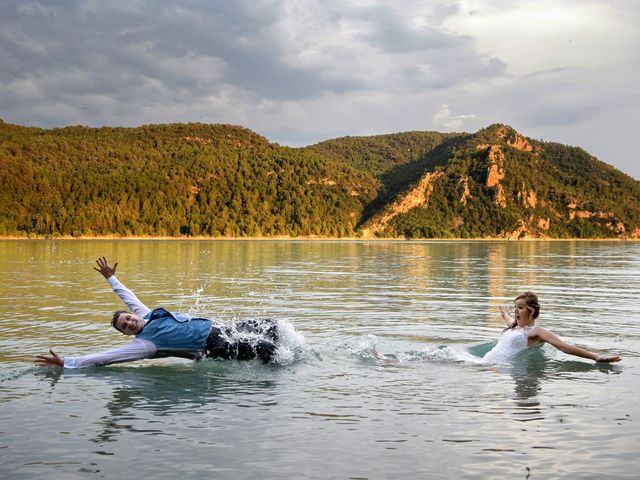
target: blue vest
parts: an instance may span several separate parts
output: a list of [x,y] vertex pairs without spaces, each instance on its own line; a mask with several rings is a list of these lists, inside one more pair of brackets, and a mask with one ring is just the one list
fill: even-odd
[[197,318],[192,318],[182,314],[173,314],[163,308],[156,308],[144,317],[149,320],[141,331],[137,334],[135,338],[146,340],[154,344],[157,349],[155,357],[177,356],[189,358],[199,358],[203,356],[206,346],[206,342],[213,322],[207,319]]

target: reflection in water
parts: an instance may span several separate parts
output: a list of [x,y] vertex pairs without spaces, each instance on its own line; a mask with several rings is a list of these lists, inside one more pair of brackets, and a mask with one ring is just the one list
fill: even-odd
[[[205,360],[197,364],[161,365],[142,367],[125,367],[91,368],[80,370],[42,369],[35,372],[36,377],[46,382],[52,389],[62,378],[101,384],[107,387],[112,397],[104,400],[108,414],[101,417],[98,423],[100,429],[96,437],[90,440],[96,443],[115,442],[123,431],[152,435],[166,435],[161,425],[168,420],[154,421],[152,417],[172,417],[187,413],[191,416],[206,415],[207,428],[217,428],[212,422],[212,413],[223,403],[241,403],[246,407],[274,406],[278,403],[271,398],[265,401],[276,385],[276,376],[278,367],[261,365],[256,362],[242,362]],[[158,424],[157,428],[151,428],[151,424]]]
[[514,398],[517,404],[529,407],[537,405],[537,397],[543,389],[544,381],[567,381],[573,379],[584,378],[584,373],[597,372],[608,374],[620,374],[622,369],[619,365],[604,363],[593,363],[584,361],[568,360],[557,360],[546,355],[546,348],[531,348],[521,353],[510,362],[504,365],[498,366],[500,372],[510,374],[515,382],[514,389]]
[[[512,360],[501,364],[486,364],[485,368],[496,371],[503,375],[510,375],[514,382],[514,398],[518,406],[533,407],[538,405],[537,396],[541,393],[545,381],[569,381],[573,379],[584,379],[584,373],[595,372],[618,375],[623,371],[619,364],[601,363],[594,363],[582,360],[558,360],[547,355],[554,352],[552,347],[542,346],[537,348],[529,348],[515,356]],[[378,362],[382,365],[397,365],[405,363],[426,362],[445,362],[459,364],[461,368],[470,368],[478,365],[483,366],[482,357],[495,346],[496,342],[487,342],[470,346],[464,349],[442,345],[417,351],[397,352],[380,356],[376,351],[377,339],[371,335],[361,339],[354,351],[361,359],[368,360],[378,357]]]

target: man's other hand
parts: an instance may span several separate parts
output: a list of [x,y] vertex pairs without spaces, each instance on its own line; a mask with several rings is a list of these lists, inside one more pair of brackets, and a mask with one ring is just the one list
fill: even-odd
[[115,275],[118,264],[117,262],[112,266],[114,267],[109,266],[108,261],[107,263],[106,257],[101,257],[96,260],[96,262],[100,268],[92,267],[100,273],[107,279],[112,276]]

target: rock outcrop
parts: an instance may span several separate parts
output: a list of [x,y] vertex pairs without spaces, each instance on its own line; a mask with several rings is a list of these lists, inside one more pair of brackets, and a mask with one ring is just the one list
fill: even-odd
[[515,229],[502,235],[502,237],[508,240],[544,239],[550,238],[544,231],[548,230],[550,226],[550,221],[546,218],[539,218],[536,223],[534,215],[531,215],[528,220],[519,219]]
[[506,171],[504,168],[504,154],[500,145],[494,145],[481,144],[476,147],[479,150],[486,150],[488,164],[486,186],[494,189],[494,202],[501,207],[505,208],[507,204],[503,186],[500,182],[506,175]]
[[469,177],[467,176],[462,176],[459,181],[459,185],[463,186],[462,187],[462,193],[459,201],[462,205],[466,205],[468,200],[468,199],[472,198],[469,187]]
[[526,208],[536,208],[538,202],[536,192],[532,189],[527,189],[523,182],[521,189],[518,192],[518,197],[522,202],[523,206]]
[[405,213],[414,208],[427,206],[429,199],[434,187],[433,183],[437,179],[443,176],[445,172],[434,172],[423,175],[416,186],[407,192],[398,197],[379,214],[375,216],[366,223],[361,230],[362,236],[366,237],[373,236],[377,233],[383,231],[394,217],[400,214]]
[[498,128],[496,135],[497,139],[501,141],[506,141],[507,145],[521,151],[532,152],[534,151],[534,149],[530,142],[523,136],[514,130],[503,125]]
[[213,143],[213,140],[205,138],[203,138],[195,136],[185,136],[181,138],[181,139],[188,142],[192,142],[199,143],[203,145],[208,145]]
[[313,184],[328,185],[336,185],[337,182],[329,178],[320,178],[322,179],[314,180],[316,179],[311,179],[306,182],[309,185]]

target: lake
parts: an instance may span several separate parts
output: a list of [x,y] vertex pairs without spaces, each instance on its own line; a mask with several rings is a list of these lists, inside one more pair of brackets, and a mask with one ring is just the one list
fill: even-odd
[[[435,478],[635,478],[640,440],[638,395],[640,382],[640,243],[576,241],[529,242],[283,241],[80,240],[76,241],[0,241],[0,266],[3,282],[0,305],[5,313],[0,320],[0,476],[4,479],[195,478],[335,478],[340,479]],[[111,313],[122,305],[103,277],[92,269],[97,256],[120,262],[116,274],[144,303],[224,321],[269,317],[292,323],[299,335],[290,346],[290,355],[276,364],[211,360],[162,359],[85,369],[52,369],[33,367],[32,358],[52,347],[62,355],[78,355],[121,345],[128,339],[110,328]],[[504,328],[497,308],[525,290],[535,290],[543,305],[538,322],[565,340],[595,352],[621,354],[624,360],[616,365],[600,364],[563,354],[548,346],[526,352],[507,364],[490,365],[475,361],[472,353],[484,352]],[[391,361],[376,361],[373,347]]]

